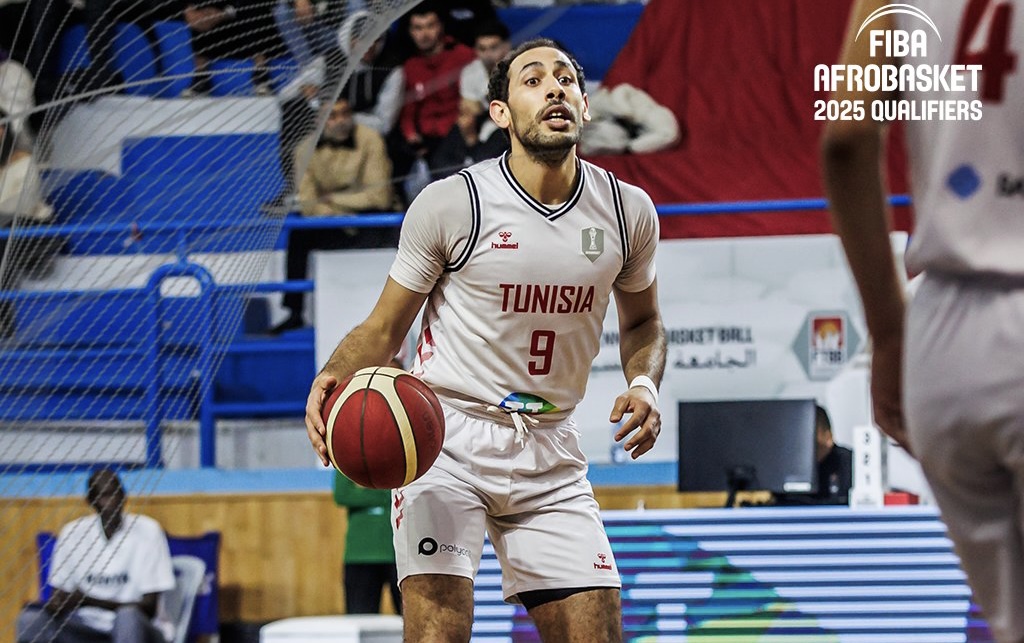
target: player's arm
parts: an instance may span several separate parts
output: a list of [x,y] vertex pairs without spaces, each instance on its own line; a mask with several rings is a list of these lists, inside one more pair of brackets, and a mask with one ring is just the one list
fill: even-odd
[[[868,329],[873,339],[872,390],[875,421],[883,431],[906,447],[900,402],[900,364],[902,351],[904,304],[903,291],[889,239],[891,215],[886,204],[883,170],[885,127],[868,116],[861,121],[833,121],[826,126],[822,143],[822,155],[825,183],[835,230],[841,240],[862,300]],[[841,63],[849,65],[892,64],[892,60],[881,56],[871,57],[867,32],[854,42],[857,30],[870,13],[886,4],[879,0],[859,0],[853,9]],[[861,100],[869,115],[871,102],[893,97],[882,92],[851,91],[841,82],[834,100]],[[884,16],[871,23],[873,29],[894,29],[891,16]]]
[[405,287],[389,277],[374,308],[367,319],[343,338],[318,376],[314,379],[307,402],[305,419],[308,437],[325,467],[329,465],[325,440],[326,430],[321,415],[322,406],[327,396],[340,380],[360,369],[371,366],[387,364],[398,351],[428,294],[416,292]]
[[[619,322],[620,344],[620,357],[626,379],[631,383],[639,376],[649,377],[656,387],[660,385],[664,370],[666,355],[666,339],[658,305],[656,280],[647,288],[638,292],[628,292],[620,288],[614,290]],[[625,414],[631,414],[614,437],[619,442],[635,430],[640,429],[623,445],[635,460],[653,447],[661,429],[661,417],[655,394],[639,384],[630,388],[616,399],[610,417],[612,423],[622,420]]]

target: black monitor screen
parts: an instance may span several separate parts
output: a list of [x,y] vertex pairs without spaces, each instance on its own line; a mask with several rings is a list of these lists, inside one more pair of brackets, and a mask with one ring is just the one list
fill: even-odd
[[738,489],[765,490],[777,493],[814,493],[817,489],[815,447],[815,400],[780,400],[685,402],[679,404],[679,467],[678,490],[691,492],[728,491]]

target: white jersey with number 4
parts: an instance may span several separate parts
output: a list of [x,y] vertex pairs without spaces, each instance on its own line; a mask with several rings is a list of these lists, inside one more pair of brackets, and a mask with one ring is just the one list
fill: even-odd
[[618,181],[611,173],[580,160],[576,189],[567,203],[551,208],[533,199],[512,175],[506,156],[483,162],[427,187],[410,206],[403,226],[398,254],[389,276],[414,292],[429,293],[414,371],[450,404],[475,415],[498,419],[503,414],[487,411],[488,406],[537,415],[539,420],[559,421],[568,416],[584,395],[592,361],[598,352],[605,314],[613,286],[629,293],[649,288],[655,277],[654,257],[659,233],[658,218],[652,201],[641,189]]
[[994,274],[1024,277],[1024,3],[1020,0],[915,0],[911,2],[934,22],[938,34],[920,17],[898,14],[898,27],[906,31],[923,30],[927,38],[926,55],[907,55],[900,62],[905,65],[981,65],[977,91],[903,92],[901,100],[981,101],[981,120],[924,120],[906,122],[912,173],[916,220],[907,260],[912,271],[930,270],[955,275]]

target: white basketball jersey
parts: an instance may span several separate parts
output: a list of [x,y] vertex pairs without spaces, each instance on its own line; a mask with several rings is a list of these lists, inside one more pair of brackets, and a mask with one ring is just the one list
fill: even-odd
[[988,273],[1024,277],[1024,3],[1020,0],[917,0],[911,3],[925,12],[935,24],[938,35],[920,18],[899,14],[898,26],[906,31],[925,30],[927,37],[927,56],[905,56],[902,64],[973,64],[982,66],[977,91],[917,92],[900,98],[981,101],[982,117],[978,121],[911,120],[906,126],[912,175],[916,220],[907,259],[911,271],[927,270],[963,275]]
[[487,412],[488,405],[529,414],[543,414],[538,420],[560,421],[568,416],[584,395],[592,361],[599,351],[604,318],[613,286],[634,293],[648,288],[655,279],[654,256],[660,229],[652,200],[640,189],[620,182],[610,173],[580,160],[578,185],[570,200],[556,208],[535,201],[512,176],[506,156],[478,164],[426,188],[410,207],[403,226],[398,254],[389,276],[407,288],[429,294],[413,371],[449,403],[472,414],[498,419],[504,414]]

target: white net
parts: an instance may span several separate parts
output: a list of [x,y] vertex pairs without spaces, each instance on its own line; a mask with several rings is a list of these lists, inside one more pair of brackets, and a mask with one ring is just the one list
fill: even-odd
[[[24,580],[0,588],[0,631],[9,634],[22,601],[36,598],[37,561],[32,537],[82,513],[82,503],[40,503],[39,495],[84,497],[84,473],[103,464],[141,470],[133,479],[132,497],[145,499],[168,464],[215,466],[214,419],[245,413],[222,399],[214,383],[222,362],[255,314],[250,304],[254,294],[268,291],[267,266],[317,134],[357,62],[415,0],[344,0],[310,3],[299,0],[29,0],[14,31],[10,58],[0,66],[0,356],[0,575]],[[368,78],[384,77],[370,63],[360,66]],[[285,407],[294,418],[302,417],[299,408]]]

